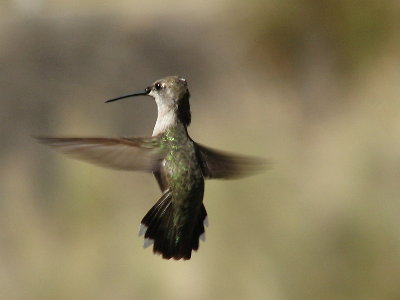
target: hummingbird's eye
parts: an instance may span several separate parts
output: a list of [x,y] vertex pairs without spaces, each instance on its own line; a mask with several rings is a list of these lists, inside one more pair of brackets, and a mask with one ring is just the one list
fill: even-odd
[[155,85],[155,89],[158,90],[159,90],[163,87],[161,83],[156,83]]

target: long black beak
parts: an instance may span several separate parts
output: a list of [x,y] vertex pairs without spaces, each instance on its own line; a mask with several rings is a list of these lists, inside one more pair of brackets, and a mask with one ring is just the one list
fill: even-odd
[[146,88],[145,91],[138,93],[130,94],[122,96],[105,101],[105,103],[107,103],[119,100],[126,98],[139,96],[148,95],[151,89],[150,88]]

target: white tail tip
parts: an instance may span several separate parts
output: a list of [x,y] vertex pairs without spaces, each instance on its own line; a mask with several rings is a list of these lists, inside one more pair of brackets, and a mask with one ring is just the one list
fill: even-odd
[[141,236],[145,234],[148,228],[147,226],[141,223],[139,226],[139,236]]
[[143,248],[146,248],[150,246],[154,243],[154,240],[152,239],[145,238],[144,241]]

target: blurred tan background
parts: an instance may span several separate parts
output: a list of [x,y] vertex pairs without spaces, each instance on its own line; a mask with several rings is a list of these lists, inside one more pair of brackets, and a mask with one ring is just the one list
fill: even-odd
[[[398,1],[357,0],[249,1],[94,1],[2,0],[0,4],[0,138],[0,299],[400,299],[400,5]],[[64,158],[32,140],[33,135],[68,136],[150,136],[156,117],[156,106],[149,97],[108,104],[103,103],[105,99],[141,90],[156,79],[175,73],[189,81],[193,119],[190,133],[195,140],[215,148],[270,158],[274,163],[270,170],[261,175],[237,181],[207,181],[205,200],[210,222],[205,241],[189,262],[165,261],[142,248],[143,239],[136,236],[139,222],[160,195],[156,182],[149,174],[112,171]]]

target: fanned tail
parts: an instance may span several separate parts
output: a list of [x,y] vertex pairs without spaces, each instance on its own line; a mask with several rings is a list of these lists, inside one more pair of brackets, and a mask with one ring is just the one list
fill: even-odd
[[164,259],[168,259],[173,258],[177,260],[182,259],[187,260],[191,258],[191,251],[199,249],[199,239],[205,240],[205,232],[204,225],[207,225],[207,211],[202,203],[199,211],[195,217],[195,221],[191,218],[188,218],[188,222],[194,222],[193,224],[186,224],[189,226],[177,227],[174,223],[174,204],[172,201],[171,191],[167,190],[157,202],[149,211],[142,220],[139,231],[139,235],[145,235],[144,248],[154,244],[153,249],[153,253],[161,254]]

